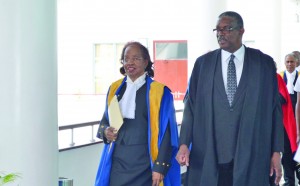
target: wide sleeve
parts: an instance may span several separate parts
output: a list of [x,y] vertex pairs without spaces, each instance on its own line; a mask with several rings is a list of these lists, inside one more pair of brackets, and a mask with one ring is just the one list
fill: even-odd
[[170,166],[172,154],[171,138],[169,124],[168,126],[164,136],[160,147],[159,150],[158,156],[153,165],[153,170],[154,172],[158,172],[164,175],[166,175],[167,172]]
[[273,83],[273,90],[272,90],[274,95],[273,104],[273,116],[272,120],[273,125],[272,132],[272,152],[283,152],[284,150],[284,133],[282,111],[279,94],[278,84],[276,75],[276,71],[274,74]]
[[107,139],[104,134],[105,129],[108,127],[109,127],[109,123],[105,115],[105,113],[104,113],[102,118],[100,122],[97,134],[97,137],[103,140],[105,144],[106,143],[110,143],[107,141]]
[[179,145],[185,144],[189,147],[191,143],[192,139],[192,132],[194,120],[194,104],[197,92],[197,83],[198,83],[200,59],[197,59],[194,66],[191,76],[189,80],[188,86],[184,100],[184,108],[182,120],[180,128],[180,143]]
[[182,122],[180,128],[180,145],[184,144],[188,146],[188,148],[191,142],[192,133],[193,121],[193,111],[190,98],[187,91],[187,95],[185,96],[184,105],[184,109],[183,113]]
[[161,173],[164,175],[164,186],[180,186],[180,166],[175,158],[178,150],[178,128],[176,120],[174,103],[170,88],[164,87],[164,93],[161,101],[159,121],[159,132],[158,139],[159,151],[155,161],[154,160],[152,170]]
[[109,89],[106,97],[105,113],[104,111],[104,113],[101,120],[100,121],[99,127],[96,135],[98,137],[96,138],[102,139],[105,144],[110,143],[107,139],[104,134],[105,129],[110,126],[108,116],[108,95],[110,90]]

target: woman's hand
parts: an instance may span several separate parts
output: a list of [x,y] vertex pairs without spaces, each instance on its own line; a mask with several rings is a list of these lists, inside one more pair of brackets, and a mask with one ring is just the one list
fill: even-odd
[[161,173],[156,172],[152,172],[152,186],[159,186],[159,184],[163,181],[164,177]]
[[107,139],[107,140],[111,142],[111,141],[115,141],[117,137],[117,130],[113,127],[108,127],[104,130],[104,134]]

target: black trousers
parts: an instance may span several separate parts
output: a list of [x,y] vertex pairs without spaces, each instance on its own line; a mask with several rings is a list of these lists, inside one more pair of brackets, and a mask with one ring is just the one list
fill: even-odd
[[284,175],[284,182],[285,180],[284,186],[295,186],[295,172],[299,182],[300,185],[300,175],[299,171],[296,171],[296,168],[297,162],[293,160],[294,154],[291,150],[290,143],[287,133],[284,130],[284,152],[282,158],[282,163]]
[[218,166],[219,177],[218,178],[218,186],[232,186],[233,184],[233,159],[230,163],[220,164]]

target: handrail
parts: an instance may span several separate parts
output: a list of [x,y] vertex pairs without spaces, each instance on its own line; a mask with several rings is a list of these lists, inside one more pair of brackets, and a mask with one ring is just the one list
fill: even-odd
[[[70,142],[69,147],[59,149],[59,151],[63,151],[73,149],[82,147],[96,144],[104,142],[102,140],[98,141],[97,142],[94,138],[94,126],[100,124],[100,123],[99,119],[98,121],[94,121],[82,123],[74,124],[69,125],[59,126],[59,131],[67,130],[71,130],[71,144]],[[75,146],[74,138],[73,133],[74,135],[74,129],[85,127],[88,127],[91,126],[91,136],[90,143]],[[176,113],[181,112],[183,112],[183,109],[179,109],[175,110]],[[180,126],[180,123],[178,123],[178,126]]]
[[[71,130],[71,144],[70,142],[69,147],[59,149],[60,152],[63,151],[78,148],[95,144],[102,143],[102,140],[98,141],[97,142],[94,138],[94,125],[99,125],[100,121],[92,121],[90,122],[81,123],[77,124],[74,124],[62,126],[59,127],[59,131],[66,130]],[[91,126],[91,136],[90,143],[82,144],[84,145],[79,145],[75,146],[74,137],[74,129],[85,127],[88,127]]]
[[98,124],[101,122],[99,121],[92,121],[90,122],[81,123],[77,124],[74,124],[62,126],[59,127],[59,130],[65,130],[78,128],[85,127]]

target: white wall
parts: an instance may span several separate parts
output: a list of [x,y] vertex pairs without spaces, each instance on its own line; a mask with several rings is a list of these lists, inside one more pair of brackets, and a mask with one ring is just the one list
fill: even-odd
[[295,50],[296,50],[300,51],[300,20],[296,20],[296,12],[300,17],[300,4],[299,6],[300,1],[298,1],[298,5],[297,6],[296,0],[289,0],[284,3],[282,7],[283,11],[281,20],[282,24],[282,36],[281,38],[282,42],[281,51],[280,62],[284,67],[284,59],[285,55]]
[[217,16],[222,12],[228,10],[233,10],[239,12],[244,19],[245,29],[244,41],[251,47],[258,48],[264,52],[272,56],[278,64],[278,68],[284,68],[281,63],[285,54],[294,50],[300,50],[300,38],[298,33],[300,33],[300,23],[295,23],[295,12],[300,8],[296,4],[296,0],[255,0],[251,1],[247,0],[214,0],[210,1],[204,0],[192,0],[184,1],[178,0],[150,1],[133,0],[129,1],[115,0],[108,1],[100,0],[58,0],[58,40],[59,62],[59,92],[65,93],[74,91],[79,88],[85,91],[80,93],[90,93],[93,89],[92,77],[93,53],[93,44],[101,42],[123,42],[142,39],[148,41],[148,45],[151,53],[153,48],[152,44],[153,40],[188,40],[188,52],[189,74],[196,58],[208,51],[218,48],[217,42],[212,30],[215,26],[217,20]]
[[150,52],[152,55],[152,44],[153,40],[188,40],[188,44],[189,66],[193,66],[194,61],[199,55],[204,53],[217,47],[217,43],[212,30],[215,26],[217,15],[224,9],[225,3],[220,3],[216,0],[199,2],[195,0],[185,1],[177,0],[153,1],[129,0],[131,1],[114,0],[110,1],[98,0],[58,0],[58,35],[59,85],[58,89],[59,93],[78,93],[77,89],[83,90],[79,93],[89,93],[93,92],[93,44],[101,42],[124,42],[142,39],[148,41]]
[[97,174],[98,167],[100,160],[101,154],[103,147],[103,143],[75,149],[59,152],[59,176],[61,177],[65,177],[71,179],[73,179],[73,186],[93,186],[95,182],[96,172]]

